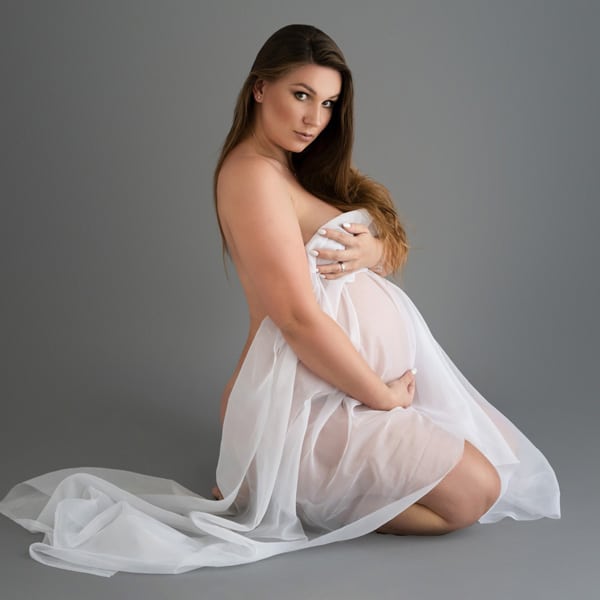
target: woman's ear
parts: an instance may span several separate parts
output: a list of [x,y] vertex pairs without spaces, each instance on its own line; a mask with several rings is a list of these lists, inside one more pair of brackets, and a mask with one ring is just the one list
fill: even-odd
[[260,79],[258,79],[255,83],[253,88],[253,92],[255,100],[258,102],[262,102],[264,87],[264,80]]

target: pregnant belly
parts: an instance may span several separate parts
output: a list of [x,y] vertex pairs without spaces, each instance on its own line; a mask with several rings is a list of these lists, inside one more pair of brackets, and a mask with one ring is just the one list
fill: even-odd
[[395,302],[386,289],[388,282],[365,272],[359,272],[353,281],[344,286],[340,307],[340,324],[348,331],[357,327],[360,335],[359,351],[373,369],[386,381],[398,378],[414,366],[415,350],[415,338],[411,322],[401,306]]

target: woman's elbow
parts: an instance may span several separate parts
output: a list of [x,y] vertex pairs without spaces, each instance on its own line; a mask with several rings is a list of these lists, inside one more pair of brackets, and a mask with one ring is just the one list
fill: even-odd
[[324,314],[320,307],[315,302],[315,306],[291,306],[280,314],[275,315],[271,317],[284,336],[285,337],[295,337],[318,326]]

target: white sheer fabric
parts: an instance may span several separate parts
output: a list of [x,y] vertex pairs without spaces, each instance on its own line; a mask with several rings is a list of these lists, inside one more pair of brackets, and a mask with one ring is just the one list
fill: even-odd
[[[318,304],[343,327],[358,350],[385,382],[400,376],[410,367],[418,367],[414,405],[385,412],[372,410],[312,374],[299,361],[269,317],[260,326],[231,393],[224,423],[216,479],[225,498],[219,501],[200,496],[173,481],[129,471],[95,467],[70,468],[47,473],[14,486],[0,504],[0,512],[32,532],[43,532],[43,541],[30,545],[30,556],[47,565],[106,577],[118,571],[179,574],[204,566],[226,566],[256,561],[276,554],[353,538],[370,533],[431,490],[460,460],[466,439],[475,445],[496,467],[502,480],[501,496],[479,522],[493,522],[509,516],[515,519],[560,518],[559,490],[554,471],[540,451],[509,421],[470,385],[432,336],[419,312],[399,286],[365,269],[336,280],[325,281],[313,272],[318,261],[308,252],[312,247],[338,244],[316,235],[305,246]],[[372,223],[368,211],[361,209],[342,213],[325,225],[339,228],[344,221]]]

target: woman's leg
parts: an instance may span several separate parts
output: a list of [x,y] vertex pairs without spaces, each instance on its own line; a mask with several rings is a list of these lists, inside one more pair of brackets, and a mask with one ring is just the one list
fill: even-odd
[[376,530],[381,533],[391,533],[399,535],[439,535],[465,527],[474,523],[489,509],[499,496],[501,484],[497,471],[481,452],[466,440],[463,456],[457,465],[444,477],[440,483],[417,502]]
[[407,508],[407,509],[376,530],[377,533],[386,533],[400,535],[440,535],[452,531],[449,524],[444,518],[425,506],[418,503],[415,503]]
[[[459,462],[442,480],[437,486],[415,503],[376,530],[380,533],[387,533],[399,535],[441,535],[473,524],[489,509],[496,500],[500,492],[500,481],[497,471],[481,452],[469,442],[465,441],[463,456]],[[213,496],[219,500],[223,497],[216,485],[212,490]]]

